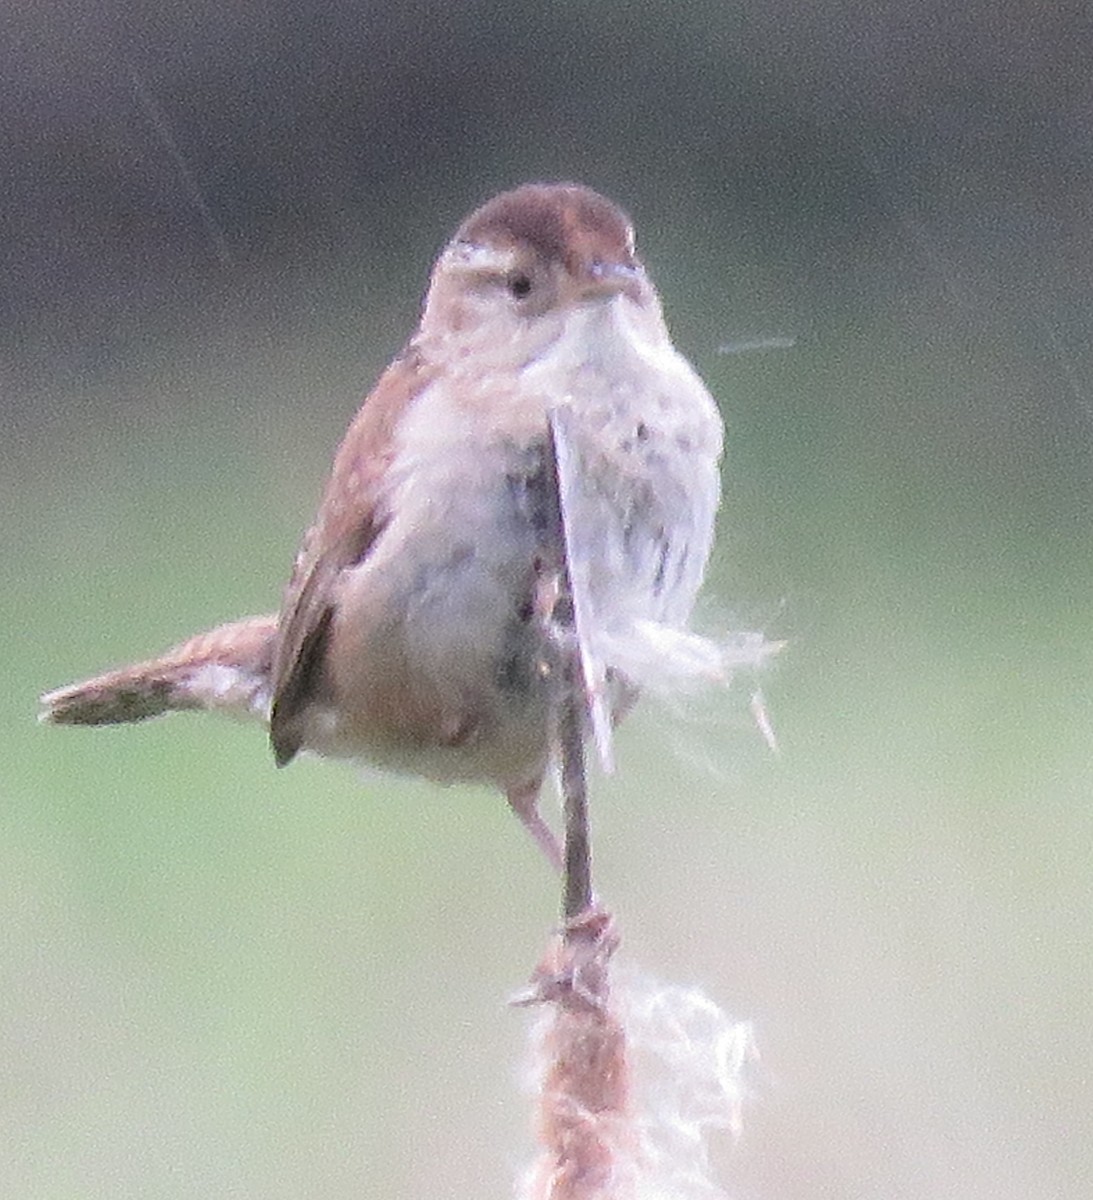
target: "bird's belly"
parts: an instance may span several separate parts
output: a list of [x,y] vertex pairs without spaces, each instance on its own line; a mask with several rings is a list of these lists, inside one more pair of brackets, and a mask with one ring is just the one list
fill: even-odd
[[309,744],[323,753],[363,758],[380,766],[443,781],[476,780],[513,788],[540,777],[548,755],[553,678],[547,669],[542,625],[534,610],[536,560],[544,541],[543,485],[548,410],[561,401],[568,414],[569,455],[559,455],[570,545],[574,583],[585,590],[591,624],[585,630],[609,675],[628,676],[628,630],[637,621],[685,625],[707,557],[716,502],[719,424],[705,389],[687,372],[649,380],[628,361],[613,373],[595,359],[567,365],[560,390],[529,381],[528,390],[512,395],[505,425],[484,430],[476,413],[452,392],[432,391],[400,427],[399,453],[389,472],[391,520],[363,563],[344,573],[331,633],[338,650],[327,656],[327,704],[317,707]]
[[516,499],[511,477],[502,471],[494,481],[452,490],[434,489],[430,504],[405,524],[393,523],[367,560],[344,576],[331,635],[338,643],[338,654],[330,656],[327,686],[331,697],[312,742],[323,741],[322,752],[363,759],[384,768],[446,782],[469,781],[493,782],[505,788],[527,784],[543,774],[549,731],[550,679],[545,667],[542,625],[533,612],[536,537],[531,520]]

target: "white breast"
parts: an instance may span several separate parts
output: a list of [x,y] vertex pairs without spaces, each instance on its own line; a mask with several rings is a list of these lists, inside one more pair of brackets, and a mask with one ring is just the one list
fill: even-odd
[[721,424],[712,400],[696,374],[666,339],[644,337],[621,301],[587,306],[561,337],[543,344],[518,372],[441,376],[402,417],[386,482],[389,523],[367,560],[352,571],[351,592],[383,591],[383,631],[361,635],[371,671],[399,670],[451,718],[448,728],[471,731],[448,745],[371,747],[370,758],[441,779],[511,777],[523,759],[539,765],[545,752],[547,688],[539,671],[539,629],[526,613],[538,538],[521,489],[539,467],[550,410],[563,412],[571,450],[564,484],[574,582],[584,590],[591,607],[595,646],[608,667],[640,680],[651,642],[644,628],[684,628],[705,569],[717,503]]

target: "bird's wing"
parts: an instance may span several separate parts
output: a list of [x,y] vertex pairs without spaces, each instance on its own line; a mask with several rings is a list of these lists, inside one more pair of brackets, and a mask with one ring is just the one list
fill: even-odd
[[316,522],[302,540],[279,616],[279,637],[273,663],[270,738],[278,766],[287,764],[302,746],[303,715],[319,684],[325,647],[335,606],[340,573],[364,560],[388,521],[382,483],[394,451],[394,437],[400,418],[431,380],[433,374],[412,343],[383,374],[355,417],[338,451]]

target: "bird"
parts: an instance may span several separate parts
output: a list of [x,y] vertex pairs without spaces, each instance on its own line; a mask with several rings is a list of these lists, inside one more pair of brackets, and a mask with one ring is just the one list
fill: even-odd
[[498,788],[552,865],[562,862],[558,842],[538,806],[552,758],[552,717],[559,687],[539,601],[551,486],[559,493],[591,712],[609,732],[658,673],[695,660],[703,671],[717,655],[688,627],[713,543],[724,425],[710,391],[671,340],[657,292],[635,248],[633,224],[616,203],[577,183],[528,183],[495,196],[465,218],[435,261],[416,330],[377,381],[341,441],[314,522],[302,540],[278,612],[229,621],[152,658],[44,694],[41,718],[56,725],[115,725],[191,708],[252,716],[267,725],[275,763],[283,767],[304,751],[447,784],[484,784]]

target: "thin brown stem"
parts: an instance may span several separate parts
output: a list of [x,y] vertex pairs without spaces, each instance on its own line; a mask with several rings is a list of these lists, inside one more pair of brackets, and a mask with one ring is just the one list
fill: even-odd
[[575,920],[592,906],[591,854],[584,743],[588,725],[587,698],[589,693],[574,614],[573,591],[558,470],[557,426],[552,413],[548,420],[548,438],[545,468],[547,486],[545,532],[547,553],[553,569],[556,592],[550,614],[551,633],[557,646],[562,684],[556,713],[556,741],[560,765],[564,821],[564,870],[562,912],[567,930],[576,928]]
[[574,920],[592,906],[591,853],[584,748],[585,715],[578,657],[573,643],[569,661],[563,670],[564,690],[558,720],[558,734],[565,833],[564,852],[563,914],[568,932],[572,929]]

